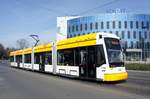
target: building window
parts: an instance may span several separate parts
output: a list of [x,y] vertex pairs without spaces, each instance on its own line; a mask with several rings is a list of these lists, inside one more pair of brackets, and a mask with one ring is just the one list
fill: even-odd
[[80,24],[80,31],[82,31],[82,24]]
[[122,39],[124,39],[124,31],[122,31]]
[[70,36],[71,37],[72,37],[71,33]]
[[119,21],[118,26],[119,30],[121,27],[121,21]]
[[137,50],[139,47],[139,42],[137,40],[136,45]]
[[107,21],[107,29],[109,29],[109,21]]
[[127,21],[124,21],[124,28],[127,28]]
[[90,29],[91,31],[93,27],[91,26],[94,24],[90,23]]
[[133,21],[130,21],[130,27],[132,30],[133,26]]
[[145,48],[148,49],[148,42],[145,42]]
[[149,29],[149,22],[147,20],[147,29]]
[[85,30],[87,30],[87,24],[85,24]]
[[116,35],[119,36],[118,31],[116,31]]
[[133,41],[131,41],[130,48],[133,48]]
[[72,32],[74,32],[74,26],[72,26]]
[[128,39],[130,39],[130,31],[128,31]]
[[69,26],[68,31],[70,34],[71,30],[71,27]]
[[148,27],[144,25],[144,21],[142,21],[141,26],[142,24],[142,29],[146,29]]
[[139,27],[138,21],[136,21],[136,29],[140,28]]
[[149,40],[150,38],[150,31],[149,33]]
[[113,21],[113,28],[114,30],[116,26],[115,25],[115,21]]
[[77,34],[74,34],[74,38],[76,35]]
[[133,34],[133,38],[136,39],[136,31],[134,31]]
[[145,44],[143,39],[142,42],[142,49],[145,48]]
[[98,29],[98,23],[96,21],[95,25],[95,29]]
[[140,30],[139,34],[139,38],[141,41],[142,37],[142,34]]
[[128,44],[126,40],[125,43],[125,49],[128,48]]
[[109,32],[112,33],[112,31]]
[[150,49],[150,42],[147,42],[147,48]]
[[101,29],[104,29],[104,22],[101,22]]
[[147,39],[147,32],[144,33],[145,39]]
[[76,31],[78,31],[78,25],[76,25]]
[[144,22],[142,20],[141,24],[143,30],[144,28]]

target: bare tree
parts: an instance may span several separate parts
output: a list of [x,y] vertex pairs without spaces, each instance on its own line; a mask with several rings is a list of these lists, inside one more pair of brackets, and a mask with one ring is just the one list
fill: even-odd
[[19,49],[23,49],[29,47],[29,42],[25,39],[20,39],[16,41],[17,47]]
[[5,51],[4,53],[4,47],[1,43],[0,45],[0,59],[2,59],[4,55]]
[[4,44],[0,44],[0,60],[3,59],[8,59],[9,53],[7,48],[5,49],[3,45]]

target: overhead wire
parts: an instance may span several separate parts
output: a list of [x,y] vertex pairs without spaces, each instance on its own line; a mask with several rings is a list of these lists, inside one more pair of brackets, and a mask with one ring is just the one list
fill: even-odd
[[78,15],[82,15],[92,11],[100,8],[105,7],[112,4],[117,2],[122,0],[113,0],[113,1],[105,3],[96,7],[92,8],[82,12],[77,14]]

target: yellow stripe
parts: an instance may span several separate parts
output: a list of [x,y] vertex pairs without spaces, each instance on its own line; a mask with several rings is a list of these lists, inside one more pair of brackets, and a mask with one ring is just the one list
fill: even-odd
[[35,53],[44,52],[53,50],[52,49],[52,45],[49,43],[45,45],[40,45],[35,47],[34,50]]
[[9,56],[14,56],[15,54],[15,52],[10,52]]
[[96,43],[96,33],[91,33],[93,34],[83,35],[85,36],[80,36],[76,37],[63,40],[59,42],[58,41],[57,48],[58,49],[62,49],[73,48],[78,47],[89,46],[97,44]]
[[15,50],[15,55],[22,55],[23,54],[23,50],[17,50],[16,52]]
[[26,48],[28,49],[24,49],[24,54],[28,54],[32,53],[32,48]]
[[[93,33],[85,35],[81,36],[78,36],[76,37],[63,40],[57,43],[57,49],[64,49],[71,48],[80,47],[87,46],[96,45],[96,33]],[[50,51],[52,50],[52,45],[49,43],[45,45],[41,45],[34,47],[34,52],[36,53]],[[32,48],[27,48],[26,50],[25,48],[23,52],[23,50],[19,51],[20,50],[12,52],[11,51],[10,56],[16,55],[14,54],[19,55],[23,54],[24,51],[24,54],[28,54],[32,53]]]
[[104,81],[114,81],[127,80],[128,76],[128,73],[126,72],[122,72],[124,73],[116,73],[108,74],[104,74]]

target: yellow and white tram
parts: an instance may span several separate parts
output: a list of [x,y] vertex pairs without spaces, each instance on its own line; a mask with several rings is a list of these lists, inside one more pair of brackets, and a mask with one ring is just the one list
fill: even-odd
[[70,38],[60,41],[55,44],[48,43],[48,44],[43,45],[39,45],[33,48],[29,48],[21,50],[18,50],[10,53],[10,57],[11,65],[12,66],[19,68],[21,68],[38,71],[45,72],[53,73],[59,75],[63,75],[77,77],[82,78],[99,80],[106,81],[114,81],[125,80],[129,77],[127,73],[124,65],[123,58],[122,50],[120,44],[120,38],[115,35],[107,33],[92,33],[90,34],[89,34],[72,38]]

